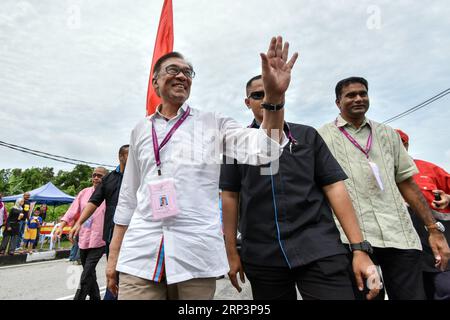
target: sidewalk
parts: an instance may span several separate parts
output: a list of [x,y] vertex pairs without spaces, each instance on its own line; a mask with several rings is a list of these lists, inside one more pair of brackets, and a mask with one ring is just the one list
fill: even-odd
[[35,252],[31,253],[17,253],[13,255],[0,255],[0,266],[4,266],[21,264],[40,261],[52,260],[68,258],[70,253],[70,249],[58,249],[60,250],[40,251]]

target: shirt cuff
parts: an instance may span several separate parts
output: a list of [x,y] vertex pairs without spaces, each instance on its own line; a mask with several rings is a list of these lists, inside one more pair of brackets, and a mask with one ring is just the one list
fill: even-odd
[[113,221],[115,224],[127,226],[130,224],[132,216],[132,214],[121,213],[121,211],[117,209],[120,209],[118,208],[117,207],[116,211],[114,215]]
[[414,167],[400,173],[397,173],[395,179],[397,184],[402,182],[410,178],[419,173],[419,171]]

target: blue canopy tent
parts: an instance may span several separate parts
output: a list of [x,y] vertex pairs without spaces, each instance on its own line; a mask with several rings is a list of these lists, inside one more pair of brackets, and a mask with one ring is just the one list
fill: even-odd
[[[29,191],[30,195],[30,201],[35,201],[40,204],[45,204],[55,206],[71,203],[74,201],[75,197],[66,194],[60,190],[54,185],[49,181],[48,183],[36,189]],[[5,197],[1,198],[3,202],[15,202],[18,198],[22,198],[24,194],[19,194],[21,195],[17,195]]]

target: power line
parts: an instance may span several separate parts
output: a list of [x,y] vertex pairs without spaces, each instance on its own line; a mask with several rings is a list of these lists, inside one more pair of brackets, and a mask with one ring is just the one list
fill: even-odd
[[79,163],[72,162],[58,159],[54,158],[28,151],[22,149],[9,146],[5,144],[0,141],[0,146],[2,146],[15,150],[25,153],[49,159],[57,161],[71,164],[78,165]]
[[388,119],[383,122],[385,124],[389,123],[404,117],[418,110],[423,108],[436,101],[443,98],[444,97],[449,94],[450,94],[450,88],[449,88],[445,90],[436,95],[417,105],[395,116]]
[[[60,162],[76,165],[80,164],[91,165],[97,165],[106,167],[115,168],[115,166],[80,160],[61,156],[40,151],[31,149],[17,145],[8,143],[0,140],[0,146],[1,146],[25,153],[44,158]],[[404,117],[420,109],[421,109],[438,100],[441,99],[450,93],[450,87],[434,96],[419,104],[403,112],[384,121],[382,123],[387,124]]]
[[8,148],[25,153],[40,157],[49,159],[60,162],[72,164],[76,165],[80,164],[91,165],[95,165],[107,167],[115,168],[115,166],[97,163],[80,160],[56,155],[40,151],[31,149],[17,145],[8,143],[0,140],[0,146]]

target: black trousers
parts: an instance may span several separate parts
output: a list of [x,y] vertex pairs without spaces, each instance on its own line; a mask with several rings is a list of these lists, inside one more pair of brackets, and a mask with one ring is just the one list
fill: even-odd
[[437,272],[433,273],[429,272],[423,272],[424,279],[424,283],[426,295],[428,300],[443,300],[450,301],[450,271],[443,272]]
[[[10,254],[14,254],[14,252],[16,248],[16,244],[19,237],[19,235],[17,234],[13,234],[9,232],[4,232],[2,241],[0,247],[0,252],[5,252],[8,247],[8,252]],[[9,244],[9,248],[8,246],[8,242]]]
[[[371,256],[372,261],[376,264],[380,266],[383,279],[383,284],[389,300],[426,300],[423,282],[421,255],[421,251],[417,250],[409,250],[390,248],[374,248],[374,252]],[[384,292],[380,292],[377,299],[384,299]],[[365,298],[357,294],[357,300]]]
[[80,280],[80,287],[77,291],[75,295],[74,300],[85,300],[88,294],[91,300],[101,300],[101,298],[96,275],[96,267],[99,261],[103,255],[105,251],[105,247],[103,246],[99,248],[85,249],[80,249],[80,257],[83,268]]
[[351,270],[351,263],[346,254],[341,254],[320,259],[309,264],[291,269],[287,267],[275,267],[259,266],[243,263],[244,270],[251,284],[253,299],[258,300],[297,300],[296,286],[304,300],[355,300],[354,288],[351,279],[352,275]]
[[33,249],[36,249],[40,239],[40,228],[38,228],[37,231],[36,239],[34,240],[36,240],[33,245]]

